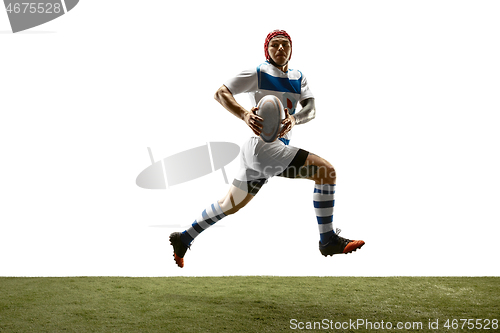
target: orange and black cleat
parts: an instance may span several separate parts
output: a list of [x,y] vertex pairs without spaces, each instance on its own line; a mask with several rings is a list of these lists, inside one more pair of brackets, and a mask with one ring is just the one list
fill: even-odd
[[177,265],[182,268],[184,267],[184,260],[183,258],[188,248],[181,240],[181,233],[177,232],[175,232],[169,235],[170,244],[173,246],[174,252],[174,259]]
[[319,250],[323,256],[331,256],[337,254],[345,253],[345,254],[353,252],[362,247],[366,243],[361,240],[351,240],[338,236],[341,230],[337,228],[336,234],[332,235],[329,241],[325,244],[319,243]]

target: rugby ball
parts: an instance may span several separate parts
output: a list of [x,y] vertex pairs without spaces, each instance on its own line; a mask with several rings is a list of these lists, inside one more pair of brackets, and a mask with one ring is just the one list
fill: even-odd
[[259,102],[257,106],[258,110],[256,112],[257,115],[264,119],[261,123],[263,127],[260,137],[266,142],[273,142],[277,139],[279,134],[282,129],[281,121],[285,118],[285,114],[283,106],[279,99],[273,95],[265,95]]

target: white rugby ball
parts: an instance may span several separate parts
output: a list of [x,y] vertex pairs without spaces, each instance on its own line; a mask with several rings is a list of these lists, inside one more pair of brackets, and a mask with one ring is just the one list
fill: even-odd
[[276,96],[272,95],[265,95],[259,102],[257,106],[258,109],[256,113],[263,118],[262,124],[263,128],[260,137],[266,142],[273,142],[277,139],[282,127],[281,121],[285,118],[285,114],[283,106],[280,100]]

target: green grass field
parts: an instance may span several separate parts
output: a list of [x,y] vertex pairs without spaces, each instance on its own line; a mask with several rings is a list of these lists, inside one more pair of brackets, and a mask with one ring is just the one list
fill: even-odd
[[[383,277],[377,278],[353,277],[170,277],[162,278],[72,277],[66,278],[0,278],[0,332],[277,332],[281,331],[360,332],[379,331],[422,332],[495,332],[499,332],[498,323],[500,316],[500,277]],[[438,329],[429,328],[429,322],[435,324],[438,319]]]

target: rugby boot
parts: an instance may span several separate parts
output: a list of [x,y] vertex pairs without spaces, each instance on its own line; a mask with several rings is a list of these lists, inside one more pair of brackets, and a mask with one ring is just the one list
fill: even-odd
[[323,256],[331,256],[335,254],[339,254],[344,253],[346,254],[355,251],[363,246],[365,242],[361,240],[351,240],[338,236],[341,230],[337,229],[335,234],[330,237],[329,241],[325,244],[319,243],[319,250]]
[[181,233],[177,232],[175,232],[169,235],[170,244],[173,246],[174,254],[174,259],[177,265],[182,268],[184,267],[184,260],[183,258],[186,252],[189,247],[184,244],[181,240]]

